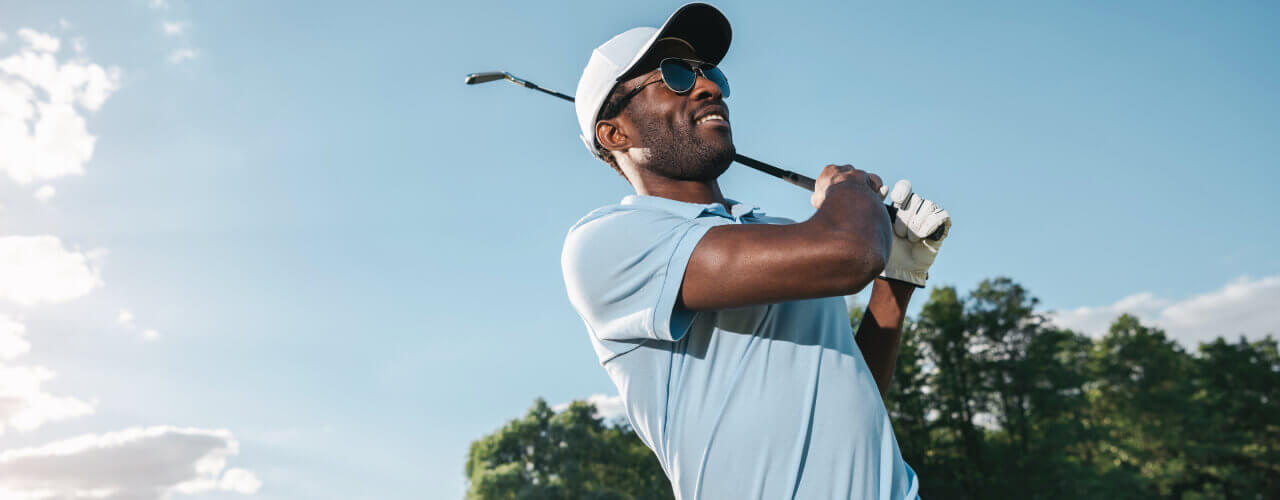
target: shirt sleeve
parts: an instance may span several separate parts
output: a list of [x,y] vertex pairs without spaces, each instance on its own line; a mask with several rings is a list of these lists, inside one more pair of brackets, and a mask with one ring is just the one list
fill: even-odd
[[562,267],[570,301],[593,333],[602,340],[621,340],[648,339],[671,341],[679,340],[693,321],[695,313],[676,306],[676,300],[690,255],[709,227],[673,214],[634,210],[613,213],[578,224],[568,233],[562,256]]

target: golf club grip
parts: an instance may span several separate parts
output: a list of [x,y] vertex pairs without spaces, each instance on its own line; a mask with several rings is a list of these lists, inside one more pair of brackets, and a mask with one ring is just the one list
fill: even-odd
[[809,177],[787,170],[776,167],[740,154],[734,154],[734,161],[776,177],[802,188],[812,192],[815,188],[815,180]]
[[[792,184],[812,192],[815,188],[815,180],[806,176],[787,170],[779,168],[740,154],[735,153],[734,160],[749,167],[779,178]],[[927,238],[936,241],[942,238],[944,228],[940,227]],[[896,208],[891,205],[885,205],[891,217],[896,216]]]

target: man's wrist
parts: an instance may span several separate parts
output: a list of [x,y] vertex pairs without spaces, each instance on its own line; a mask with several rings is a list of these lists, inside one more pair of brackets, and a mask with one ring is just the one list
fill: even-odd
[[927,272],[920,275],[910,275],[914,273],[906,273],[911,276],[900,276],[901,273],[893,273],[892,275],[886,271],[879,275],[877,278],[885,281],[892,285],[907,286],[914,288],[924,288],[927,277]]
[[910,299],[917,287],[912,283],[885,277],[881,277],[875,281],[871,296],[868,301],[867,314],[874,319],[875,327],[882,333],[887,330],[897,330],[901,328],[903,320]]

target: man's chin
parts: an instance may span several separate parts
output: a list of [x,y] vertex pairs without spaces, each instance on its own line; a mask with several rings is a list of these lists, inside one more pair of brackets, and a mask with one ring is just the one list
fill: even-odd
[[707,131],[702,131],[697,138],[699,153],[705,161],[715,163],[721,160],[726,161],[731,161],[736,151],[732,138],[727,132],[723,133],[716,131],[712,131],[708,135]]
[[719,168],[719,173],[717,173],[717,177],[725,171],[732,162],[736,154],[736,149],[732,142],[728,142],[726,146],[719,149],[717,153],[709,163],[713,166]]
[[664,177],[675,180],[705,182],[713,181],[726,171],[732,162],[736,151],[731,137],[715,134],[719,137],[688,136],[693,140],[678,144],[655,145],[649,148],[652,153],[648,169]]
[[732,143],[728,143],[727,147],[717,148],[707,152],[710,154],[699,163],[701,163],[695,172],[691,172],[690,178],[685,180],[694,180],[702,182],[714,181],[728,169],[732,162],[736,151]]

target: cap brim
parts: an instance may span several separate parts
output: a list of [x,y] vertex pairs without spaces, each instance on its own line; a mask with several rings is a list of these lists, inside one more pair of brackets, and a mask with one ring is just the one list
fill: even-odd
[[678,38],[689,43],[700,60],[717,66],[727,53],[732,37],[729,21],[719,9],[710,4],[694,2],[678,8],[646,43],[641,51],[628,63],[627,68],[617,80],[621,81],[630,76],[636,64],[646,58],[656,41],[666,38]]

